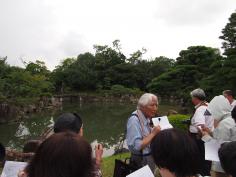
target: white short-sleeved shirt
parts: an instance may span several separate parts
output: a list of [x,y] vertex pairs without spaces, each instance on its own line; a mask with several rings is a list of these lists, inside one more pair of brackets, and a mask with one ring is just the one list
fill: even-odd
[[207,106],[203,105],[202,105],[198,107],[196,107],[196,110],[191,120],[191,124],[189,130],[192,133],[198,133],[198,129],[197,126],[202,125],[204,125],[211,130],[213,130],[214,126],[214,120],[210,113],[207,109]]

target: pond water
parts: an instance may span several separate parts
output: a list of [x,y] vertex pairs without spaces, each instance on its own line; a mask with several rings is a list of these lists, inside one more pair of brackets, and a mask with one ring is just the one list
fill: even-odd
[[[87,140],[94,146],[95,144],[100,143],[104,145],[104,156],[108,156],[114,153],[115,148],[117,148],[121,139],[123,138],[127,119],[131,113],[135,110],[136,105],[131,104],[103,103],[89,103],[84,104],[74,103],[65,103],[60,110],[48,111],[32,115],[22,121],[18,123],[0,124],[0,142],[4,144],[5,146],[20,150],[23,146],[26,141],[30,139],[37,139],[41,134],[47,127],[52,127],[54,122],[59,115],[64,112],[76,112],[82,117],[84,125],[84,135]],[[173,109],[178,111],[178,108],[176,106],[166,105],[159,105],[159,112],[164,115],[168,113],[168,110]]]

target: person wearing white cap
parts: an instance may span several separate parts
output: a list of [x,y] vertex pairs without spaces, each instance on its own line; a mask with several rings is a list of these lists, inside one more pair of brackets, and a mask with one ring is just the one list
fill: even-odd
[[[232,141],[236,141],[236,121],[235,123],[236,117],[236,107],[232,110],[231,106],[226,98],[222,95],[218,96],[217,96],[212,99],[208,106],[208,110],[209,110],[213,117],[218,123],[215,128],[213,132],[207,128],[202,128],[201,132],[203,136],[202,139],[204,142],[208,142],[213,140],[217,140],[220,143]],[[212,162],[212,176],[215,177],[226,177],[227,175],[221,166],[220,162]]]

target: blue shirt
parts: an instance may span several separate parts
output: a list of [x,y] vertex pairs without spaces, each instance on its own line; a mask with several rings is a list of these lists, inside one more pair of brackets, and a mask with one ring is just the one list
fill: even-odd
[[[151,133],[151,128],[149,124],[150,122],[150,120],[144,116],[144,115],[140,110],[132,113],[132,116],[128,119],[127,126],[127,130],[126,139],[128,147],[131,152],[132,153],[137,154],[141,154],[141,149],[142,139],[147,136]],[[151,152],[150,145],[149,145],[143,149],[143,154],[148,154]],[[142,128],[140,123],[143,123],[143,131],[142,133]],[[139,117],[139,118],[136,116],[137,114]],[[140,118],[140,122],[139,120]]]

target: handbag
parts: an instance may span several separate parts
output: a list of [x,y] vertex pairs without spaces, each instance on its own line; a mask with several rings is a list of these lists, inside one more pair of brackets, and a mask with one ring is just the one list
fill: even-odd
[[118,159],[115,159],[115,164],[114,173],[113,177],[125,177],[130,174],[137,170],[137,168],[129,162],[129,158],[127,158],[123,161]]
[[[113,177],[125,177],[130,174],[139,169],[139,167],[133,162],[131,162],[131,158],[127,158],[123,160],[117,159],[115,159],[115,165],[114,170]],[[123,148],[123,146],[125,139],[125,135],[123,139],[120,143],[118,147],[118,150],[122,148]],[[142,124],[140,119],[138,115],[136,114],[131,114],[137,116],[141,125],[142,133],[143,135],[143,124]]]
[[[121,159],[121,154],[119,159],[115,159],[115,165],[114,170],[113,177],[125,177],[131,173],[137,170],[137,168],[134,164],[130,162],[130,158],[126,158],[122,160]],[[125,138],[123,138],[118,147],[118,150],[122,149],[123,147],[124,142]]]

